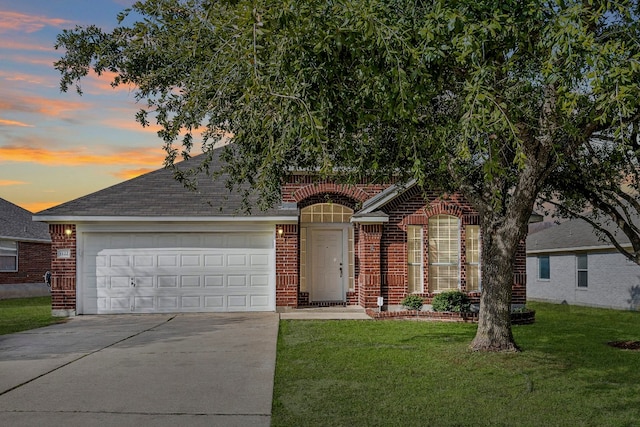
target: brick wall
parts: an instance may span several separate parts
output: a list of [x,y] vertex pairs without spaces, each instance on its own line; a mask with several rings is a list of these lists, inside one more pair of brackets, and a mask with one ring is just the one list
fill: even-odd
[[[479,215],[459,193],[441,197],[437,192],[422,193],[418,188],[412,188],[386,206],[384,210],[389,216],[389,222],[382,226],[354,225],[355,264],[354,291],[348,292],[347,299],[348,304],[359,304],[367,308],[376,307],[377,296],[383,295],[385,304],[397,305],[407,294],[407,263],[406,230],[408,225],[423,225],[424,283],[425,292],[421,295],[429,305],[433,296],[428,290],[429,277],[428,264],[428,221],[431,216],[445,214],[460,218],[461,289],[466,292],[466,225],[479,225]],[[356,210],[367,200],[387,188],[389,184],[372,184],[362,183],[351,185],[336,184],[328,181],[318,181],[308,175],[292,176],[282,187],[282,202],[295,202],[301,208],[317,203],[331,202],[341,204]],[[513,304],[522,304],[526,303],[526,262],[524,241],[517,251],[514,272]],[[293,288],[293,271],[290,266],[282,274],[278,287],[278,305],[290,305]],[[297,227],[296,236],[290,235],[292,242],[287,245],[288,251],[298,250]],[[298,295],[297,301],[301,304],[308,303],[308,293]],[[472,302],[478,304],[480,295],[476,292],[469,292]],[[283,280],[291,284],[287,287],[282,284]],[[286,288],[286,294],[280,295]],[[370,251],[373,243],[374,251]]]
[[298,224],[276,225],[276,306],[281,307],[297,307],[298,303],[299,273],[299,245]]
[[359,224],[358,230],[360,238],[356,247],[356,255],[359,259],[360,263],[360,273],[358,277],[359,305],[365,308],[370,308],[377,307],[377,297],[382,294],[381,253],[381,243],[383,231],[383,226],[380,224]]
[[[74,224],[50,224],[49,229],[52,241],[51,250],[51,263],[52,281],[51,285],[52,309],[53,313],[75,313],[76,307],[76,229]],[[70,258],[57,258],[58,249],[70,249]]]
[[18,242],[17,246],[18,256],[18,271],[14,272],[0,272],[0,285],[5,284],[15,284],[38,283],[44,282],[43,276],[45,272],[51,269],[51,243],[22,242]]
[[[468,202],[459,194],[447,195],[441,198],[437,192],[420,192],[417,188],[413,188],[389,204],[385,209],[389,215],[389,222],[385,225],[382,240],[382,264],[385,304],[398,305],[408,292],[407,283],[407,225],[423,225],[423,274],[424,292],[420,295],[425,299],[425,303],[430,304],[433,294],[429,292],[428,245],[429,240],[428,223],[431,216],[444,214],[454,216],[460,219],[460,262],[461,290],[466,291],[466,225],[479,225],[479,216]],[[473,302],[479,302],[479,293],[469,293]]]

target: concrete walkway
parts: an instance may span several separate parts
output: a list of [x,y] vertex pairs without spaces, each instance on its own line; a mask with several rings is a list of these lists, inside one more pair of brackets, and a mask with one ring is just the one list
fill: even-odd
[[280,313],[280,318],[283,320],[371,320],[371,317],[368,316],[363,308],[359,306],[349,305],[351,306],[318,307],[314,308],[310,307],[290,310]]
[[143,426],[270,426],[278,324],[278,313],[226,313],[221,314],[82,316],[71,319],[68,323],[0,337],[0,424],[14,426]]

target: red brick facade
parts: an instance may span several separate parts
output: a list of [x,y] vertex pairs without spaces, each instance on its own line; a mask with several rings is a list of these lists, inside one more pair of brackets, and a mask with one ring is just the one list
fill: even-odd
[[[368,309],[376,308],[378,297],[383,296],[385,305],[398,305],[408,293],[407,225],[423,225],[423,266],[428,266],[428,253],[429,241],[428,228],[429,218],[435,215],[445,214],[460,218],[460,289],[466,292],[466,226],[479,224],[479,215],[459,194],[440,197],[435,193],[424,193],[412,187],[380,208],[388,217],[388,221],[370,222],[352,222],[344,227],[353,227],[353,244],[354,254],[353,283],[344,296],[346,304],[356,304]],[[275,265],[276,307],[296,307],[316,302],[309,300],[309,291],[300,289],[300,224],[274,224],[275,246]],[[329,182],[314,183],[311,176],[296,176],[282,186],[282,198],[284,203],[296,203],[299,209],[318,203],[330,202],[346,206],[357,212],[365,202],[386,189],[389,185],[358,184],[354,185],[339,185]],[[76,227],[72,224],[50,224],[51,240],[52,302],[54,311],[74,312],[76,308]],[[526,260],[524,241],[517,252],[515,266],[512,304],[522,304],[526,303]],[[426,291],[429,281],[429,268],[424,268],[423,279]],[[433,295],[427,291],[421,294],[428,305]],[[69,251],[69,258],[57,256],[60,249]],[[479,302],[479,293],[469,292],[473,302]],[[47,268],[37,272],[40,277]]]
[[[383,296],[385,305],[398,305],[408,293],[407,264],[407,225],[423,225],[423,265],[428,266],[428,220],[435,215],[446,214],[460,218],[460,289],[466,292],[466,226],[479,224],[479,216],[467,201],[457,194],[440,197],[435,192],[425,194],[413,187],[382,208],[389,218],[388,222],[378,224],[354,223],[355,276],[354,290],[346,293],[346,304],[357,304],[367,308],[377,307],[377,296]],[[296,176],[283,186],[283,201],[297,203],[299,208],[328,201],[344,205],[356,210],[367,200],[384,190],[389,185],[373,185],[369,184],[341,185],[330,182],[314,182],[310,176]],[[526,260],[524,241],[517,252],[514,275],[513,304],[524,304],[526,300]],[[292,307],[309,304],[308,292],[297,292],[297,299],[291,298],[293,285],[287,288],[287,298],[278,297],[278,305]],[[426,291],[429,280],[429,268],[424,268],[425,293],[420,294],[429,305],[434,295]],[[289,248],[295,246],[294,235],[288,235],[288,239],[282,240]],[[479,302],[479,292],[468,292],[473,302]],[[292,271],[289,267],[283,274],[290,278]]]
[[25,242],[17,242],[18,270],[14,272],[0,272],[0,285],[5,284],[15,284],[38,283],[43,282],[43,276],[46,271],[50,270],[51,266],[51,243]]

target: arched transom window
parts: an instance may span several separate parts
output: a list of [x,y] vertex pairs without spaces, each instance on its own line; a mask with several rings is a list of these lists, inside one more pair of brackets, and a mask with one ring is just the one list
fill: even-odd
[[321,203],[317,204],[311,205],[301,209],[300,222],[303,223],[348,223],[353,215],[353,210],[345,206],[332,203]]

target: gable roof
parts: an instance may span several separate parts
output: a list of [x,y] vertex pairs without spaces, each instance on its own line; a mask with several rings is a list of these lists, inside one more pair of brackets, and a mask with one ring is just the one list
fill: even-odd
[[32,219],[32,213],[4,199],[0,198],[0,238],[5,239],[21,241],[50,242],[49,228],[47,224],[40,222],[34,222]]
[[[243,196],[241,192],[230,192],[226,186],[228,176],[223,174],[214,180],[202,173],[197,176],[197,191],[191,191],[175,179],[172,170],[163,168],[137,177],[85,196],[37,213],[34,218],[45,221],[98,220],[167,220],[176,221],[190,218],[195,220],[244,219],[297,217],[297,210],[282,206],[262,211],[254,207],[249,214],[243,210]],[[210,166],[211,170],[218,170],[224,165],[220,158],[221,148],[214,150]],[[197,166],[202,159],[203,154],[179,163],[181,170]],[[249,198],[249,204],[255,206],[256,197]]]
[[[526,242],[527,253],[559,252],[573,250],[606,249],[615,248],[610,242],[601,240],[596,233],[595,229],[586,221],[579,219],[571,219],[557,225],[529,235]],[[605,228],[612,232],[622,244],[624,246],[629,244],[628,238],[620,231],[616,231],[615,227],[612,225]]]

